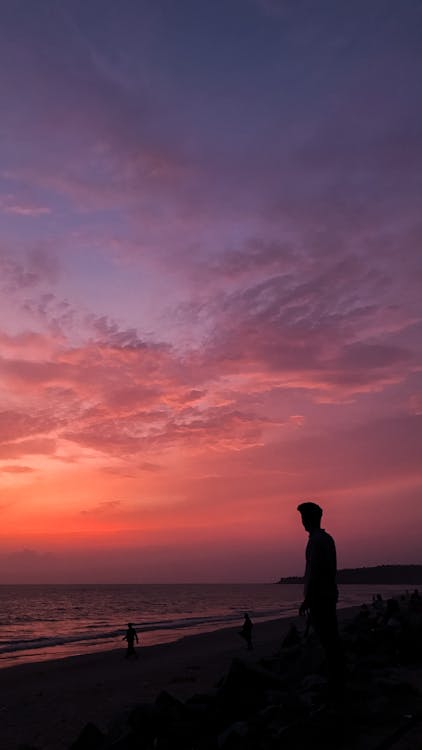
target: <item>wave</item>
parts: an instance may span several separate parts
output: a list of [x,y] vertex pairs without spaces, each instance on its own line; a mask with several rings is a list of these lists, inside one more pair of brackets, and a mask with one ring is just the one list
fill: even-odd
[[[147,632],[159,629],[165,630],[168,629],[179,629],[201,625],[215,624],[228,625],[233,622],[238,622],[242,615],[238,612],[222,615],[213,615],[174,619],[153,621],[138,623],[136,626],[140,632]],[[280,606],[276,609],[257,611],[249,610],[249,613],[252,618],[259,619],[270,617],[275,617],[280,615]]]
[[[125,628],[101,630],[92,633],[93,625],[87,625],[91,632],[86,631],[64,635],[44,636],[12,640],[0,641],[0,654],[11,654],[15,652],[41,650],[45,650],[53,647],[64,646],[72,644],[84,644],[89,645],[105,643],[123,636],[126,630]],[[189,629],[193,631],[202,628],[219,629],[239,622],[240,618],[239,613],[230,613],[232,614],[188,617],[176,619],[143,621],[138,623],[133,623],[139,635],[160,631],[183,631]],[[280,616],[280,608],[256,612],[250,611],[251,617],[256,620]]]
[[89,634],[76,634],[69,636],[60,636],[32,638],[10,642],[5,645],[0,645],[0,653],[9,653],[17,651],[40,649],[56,646],[65,645],[78,642],[106,640],[111,638],[115,638],[121,633],[118,631],[111,631],[107,633]]

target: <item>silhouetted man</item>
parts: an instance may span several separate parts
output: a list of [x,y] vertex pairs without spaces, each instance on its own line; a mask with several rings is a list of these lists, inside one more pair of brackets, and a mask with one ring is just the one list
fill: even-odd
[[125,658],[129,658],[133,655],[137,659],[137,654],[134,647],[135,639],[137,644],[139,642],[137,633],[132,624],[128,622],[128,628],[125,635],[122,639],[127,641],[127,649]]
[[336,605],[338,598],[338,591],[336,581],[337,566],[336,561],[336,547],[333,539],[321,526],[322,509],[316,504],[312,502],[306,502],[298,505],[298,510],[301,514],[303,526],[309,534],[309,539],[306,549],[306,560],[304,598],[299,610],[300,615],[308,614],[313,628],[326,652],[328,678],[331,686],[340,684],[342,675],[342,661],[339,646],[338,628],[336,610]]
[[252,632],[253,624],[250,618],[248,613],[244,613],[244,622],[241,630],[239,634],[246,640],[248,650],[253,650],[252,639]]

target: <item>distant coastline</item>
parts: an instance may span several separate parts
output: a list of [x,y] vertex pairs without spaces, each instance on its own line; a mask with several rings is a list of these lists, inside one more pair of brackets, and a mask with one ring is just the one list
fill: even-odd
[[[411,585],[422,584],[422,565],[378,565],[380,566],[343,569],[339,570],[337,576],[337,580],[339,584],[406,584]],[[291,576],[278,579],[278,584],[294,584],[303,583],[303,576]]]

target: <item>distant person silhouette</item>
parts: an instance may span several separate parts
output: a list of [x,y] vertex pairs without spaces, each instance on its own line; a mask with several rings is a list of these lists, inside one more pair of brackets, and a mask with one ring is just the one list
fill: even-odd
[[376,613],[376,619],[375,617],[376,624],[382,620],[385,607],[384,601],[381,594],[377,593],[379,594],[374,595],[372,605]]
[[127,640],[127,649],[125,658],[133,657],[138,658],[137,654],[134,647],[134,642],[139,643],[138,635],[137,635],[136,631],[133,626],[132,623],[128,623],[128,628],[125,635],[122,640]]
[[409,608],[414,612],[418,612],[422,611],[422,598],[420,594],[418,589],[415,589],[410,596],[409,604]]
[[335,541],[321,526],[322,510],[316,503],[310,502],[301,503],[297,508],[301,515],[304,528],[309,534],[309,540],[306,549],[306,559],[304,599],[298,611],[301,616],[308,615],[311,624],[325,651],[326,657],[328,682],[331,688],[339,686],[342,682],[343,665],[340,651],[336,607],[338,596],[336,580],[337,566]]
[[240,636],[244,638],[247,644],[248,651],[253,649],[252,638],[252,632],[253,624],[250,618],[248,613],[244,613],[244,622],[241,630],[239,633]]

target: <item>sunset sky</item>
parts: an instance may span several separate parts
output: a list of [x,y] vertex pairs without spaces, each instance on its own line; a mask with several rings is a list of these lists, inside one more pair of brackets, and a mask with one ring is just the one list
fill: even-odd
[[0,27],[0,220],[0,582],[172,582],[269,581],[302,572],[306,537],[295,506],[306,498],[322,503],[324,527],[336,538],[340,567],[394,563],[421,563],[422,508],[422,252],[422,1],[406,0],[3,0]]

